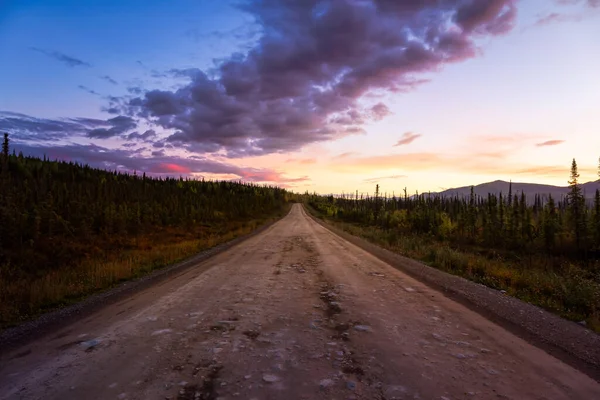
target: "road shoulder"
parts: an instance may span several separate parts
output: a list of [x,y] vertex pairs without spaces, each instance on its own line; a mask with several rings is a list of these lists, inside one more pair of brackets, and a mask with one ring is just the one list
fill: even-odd
[[281,217],[266,223],[252,232],[216,246],[201,252],[181,262],[156,270],[149,274],[133,280],[126,281],[112,288],[90,296],[78,303],[46,313],[37,318],[14,327],[0,331],[0,355],[16,349],[53,332],[60,330],[73,323],[106,307],[169,279],[173,279],[193,267],[197,267],[201,263],[265,231],[287,216],[291,210],[291,206],[289,211]]
[[500,325],[512,333],[600,382],[600,335],[573,322],[565,320],[542,309],[487,287],[447,273],[392,252],[346,232],[314,216],[304,207],[305,213],[317,223],[349,242],[399,270],[435,289],[447,297],[464,305],[488,319]]

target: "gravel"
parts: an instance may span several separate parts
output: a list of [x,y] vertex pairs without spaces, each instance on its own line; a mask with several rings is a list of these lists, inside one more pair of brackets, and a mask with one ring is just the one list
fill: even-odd
[[252,232],[204,251],[182,262],[160,269],[140,278],[122,283],[115,287],[98,294],[93,295],[78,303],[42,315],[36,319],[29,321],[17,326],[0,331],[0,354],[13,350],[47,334],[57,331],[73,322],[93,313],[128,296],[141,291],[158,283],[181,273],[216,255],[225,251],[251,237],[263,232],[283,217],[266,224]]
[[455,301],[464,305],[527,341],[600,382],[600,335],[575,322],[569,321],[533,305],[509,296],[502,292],[442,271],[382,248],[363,239],[352,235],[317,218],[308,212],[306,213],[319,224],[360,248],[368,252],[397,269],[417,279]]

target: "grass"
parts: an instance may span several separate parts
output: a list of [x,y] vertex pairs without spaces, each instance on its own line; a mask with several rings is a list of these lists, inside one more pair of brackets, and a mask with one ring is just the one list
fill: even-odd
[[401,255],[414,259],[441,270],[499,290],[505,290],[507,294],[550,311],[564,318],[578,322],[585,321],[587,326],[600,333],[600,276],[595,276],[588,271],[567,260],[558,260],[538,255],[522,258],[475,248],[459,249],[453,248],[449,243],[441,242],[431,237],[416,235],[399,235],[392,231],[386,231],[376,227],[359,225],[326,218],[311,207],[307,207],[312,214],[345,231]]
[[184,260],[198,253],[251,232],[265,224],[284,215],[287,209],[277,216],[236,222],[216,227],[203,227],[196,229],[182,229],[168,228],[125,240],[120,239],[117,247],[94,252],[92,257],[83,260],[75,265],[42,272],[33,277],[6,269],[0,269],[0,329],[5,329],[36,317],[43,313],[80,301],[89,295],[103,291],[124,281],[141,277],[155,270]]

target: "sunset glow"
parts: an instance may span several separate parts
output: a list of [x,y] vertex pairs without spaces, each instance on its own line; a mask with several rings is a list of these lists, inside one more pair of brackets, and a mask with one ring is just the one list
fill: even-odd
[[592,0],[571,1],[453,0],[445,2],[407,2],[384,0],[279,1],[268,0],[221,1],[127,2],[115,1],[27,0],[0,4],[0,48],[6,56],[0,64],[0,131],[9,132],[16,152],[88,163],[105,168],[164,176],[181,176],[226,179],[278,185],[300,192],[338,193],[373,192],[376,183],[387,193],[435,191],[500,179],[566,186],[571,159],[578,159],[582,181],[595,180],[600,152],[600,3]]

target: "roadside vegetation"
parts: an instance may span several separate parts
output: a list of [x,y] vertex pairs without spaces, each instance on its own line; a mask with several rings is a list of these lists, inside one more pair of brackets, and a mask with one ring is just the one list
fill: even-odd
[[0,161],[0,329],[31,318],[45,311],[76,301],[89,294],[106,289],[122,281],[144,275],[153,270],[184,259],[204,250],[250,232],[268,221],[282,216],[289,208],[286,191],[279,188],[223,181],[205,181],[141,176],[95,169],[85,165],[34,158],[10,153],[8,138],[5,136]]
[[588,326],[600,333],[600,192],[596,192],[594,204],[587,204],[579,186],[577,165],[574,159],[571,170],[570,192],[566,199],[557,201],[551,197],[537,196],[533,204],[528,204],[523,193],[491,194],[484,198],[476,196],[473,192],[467,198],[455,197],[448,198],[432,194],[409,196],[405,190],[402,197],[381,195],[377,186],[374,196],[350,195],[336,197],[305,194],[304,199],[311,212],[348,232],[405,256],[422,261],[439,269],[506,292],[511,295]]

